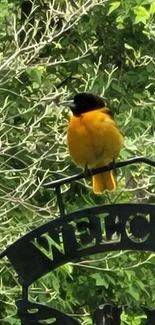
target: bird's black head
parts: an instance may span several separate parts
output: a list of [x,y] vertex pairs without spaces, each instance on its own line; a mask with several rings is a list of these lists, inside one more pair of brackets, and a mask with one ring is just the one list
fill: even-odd
[[97,109],[103,108],[105,105],[103,98],[100,97],[100,96],[90,93],[79,93],[74,96],[74,99],[61,103],[63,105],[70,107],[71,111],[72,109],[73,114],[77,116],[83,113],[84,113]]

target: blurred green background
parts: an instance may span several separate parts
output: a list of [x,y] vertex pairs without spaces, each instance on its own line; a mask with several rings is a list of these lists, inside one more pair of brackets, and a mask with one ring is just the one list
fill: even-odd
[[[154,159],[155,151],[155,0],[124,0],[118,1],[104,0],[52,0],[20,1],[0,0],[0,221],[0,247],[1,251],[31,229],[59,216],[54,190],[44,190],[43,184],[47,181],[74,174],[82,171],[70,160],[66,145],[66,132],[69,110],[58,106],[58,102],[68,98],[81,91],[91,91],[103,96],[107,105],[114,113],[118,126],[125,138],[124,147],[118,159],[123,160],[141,155]],[[50,273],[35,283],[30,289],[31,301],[45,303],[80,319],[83,325],[91,324],[91,315],[98,305],[106,301],[129,305],[128,311],[122,314],[122,324],[145,324],[145,317],[139,306],[143,304],[153,307],[155,302],[155,284],[154,275],[155,255],[147,252],[116,252],[89,257],[86,263],[69,263]],[[155,177],[154,168],[140,164],[117,170],[117,179],[118,187],[116,192],[97,196],[92,193],[91,183],[80,181],[63,187],[63,194],[67,212],[100,204],[111,203],[134,202],[155,203]],[[16,315],[15,301],[21,293],[17,277],[8,260],[2,259],[0,270],[1,281],[0,300],[0,321],[2,325],[21,324]]]

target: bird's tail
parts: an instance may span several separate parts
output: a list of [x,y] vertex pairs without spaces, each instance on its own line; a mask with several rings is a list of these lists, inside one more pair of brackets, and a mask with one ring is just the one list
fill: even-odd
[[116,189],[116,183],[114,177],[111,170],[106,172],[95,175],[92,176],[93,190],[94,193],[96,194],[100,194],[104,192],[107,188],[110,191],[112,191]]

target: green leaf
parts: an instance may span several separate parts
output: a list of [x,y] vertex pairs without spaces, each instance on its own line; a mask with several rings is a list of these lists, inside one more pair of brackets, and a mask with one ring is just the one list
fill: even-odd
[[139,292],[134,290],[136,289],[130,286],[129,289],[129,294],[137,301],[139,301]]
[[39,67],[35,68],[27,68],[27,72],[31,79],[35,84],[33,87],[33,88],[37,88],[36,84],[40,85],[41,83],[41,79],[44,71],[45,70]]
[[149,11],[150,15],[152,15],[152,17],[155,12],[155,1],[153,1],[150,6],[150,10]]
[[139,6],[134,9],[135,16],[136,14],[135,23],[143,22],[145,25],[150,16],[149,12],[144,8],[146,7],[140,6]]
[[95,273],[90,276],[90,277],[96,280],[96,285],[99,286],[104,286],[106,288],[110,287],[109,286],[109,284],[107,280],[103,277],[100,277],[102,276],[98,273]]
[[108,12],[107,15],[109,15],[119,7],[121,3],[120,1],[114,1],[111,5],[110,3],[110,7]]
[[125,272],[128,278],[128,279],[130,283],[133,277],[134,275],[135,277],[135,272],[131,270],[125,270]]

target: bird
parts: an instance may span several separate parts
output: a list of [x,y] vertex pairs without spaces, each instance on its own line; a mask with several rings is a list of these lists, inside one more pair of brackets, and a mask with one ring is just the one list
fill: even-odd
[[[96,94],[86,92],[76,93],[73,99],[62,102],[61,105],[68,106],[71,110],[71,115],[69,119],[67,133],[67,143],[70,155],[75,164],[82,167],[84,170],[93,169],[105,166],[115,161],[118,157],[123,144],[123,137],[118,128],[113,118],[113,115],[109,108],[105,107],[104,99]],[[116,182],[112,171],[107,171],[92,176],[92,182],[93,192],[96,194],[101,194],[106,190],[112,191],[116,189]]]

